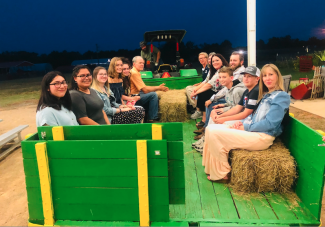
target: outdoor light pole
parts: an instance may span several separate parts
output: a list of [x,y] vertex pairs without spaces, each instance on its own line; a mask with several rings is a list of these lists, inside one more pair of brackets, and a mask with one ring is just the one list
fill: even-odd
[[247,0],[247,46],[248,62],[248,66],[256,66],[256,0]]

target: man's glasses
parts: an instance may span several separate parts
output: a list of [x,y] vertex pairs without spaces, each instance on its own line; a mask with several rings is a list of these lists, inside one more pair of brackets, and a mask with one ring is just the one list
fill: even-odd
[[49,85],[53,85],[57,88],[60,88],[62,86],[60,85],[67,86],[67,82],[65,81],[61,81],[63,82],[56,82]]
[[83,79],[88,77],[92,77],[92,75],[90,74],[81,74],[83,75],[79,75],[75,76],[78,77],[83,78]]

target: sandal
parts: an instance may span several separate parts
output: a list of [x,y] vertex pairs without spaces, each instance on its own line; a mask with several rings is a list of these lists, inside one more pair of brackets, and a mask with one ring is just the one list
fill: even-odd
[[199,129],[203,128],[203,127],[205,124],[205,122],[201,121],[195,125],[197,126],[196,127]]

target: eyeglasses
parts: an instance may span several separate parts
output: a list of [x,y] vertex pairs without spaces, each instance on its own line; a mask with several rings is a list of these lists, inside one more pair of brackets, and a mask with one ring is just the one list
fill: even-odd
[[62,86],[60,85],[67,86],[67,82],[65,81],[61,81],[63,82],[56,82],[49,85],[53,85],[57,88],[60,88]]
[[93,76],[90,74],[83,74],[81,75],[77,75],[76,77],[84,78],[91,77]]
[[105,74],[100,73],[102,74],[97,74],[102,77],[107,77],[108,76],[105,72]]

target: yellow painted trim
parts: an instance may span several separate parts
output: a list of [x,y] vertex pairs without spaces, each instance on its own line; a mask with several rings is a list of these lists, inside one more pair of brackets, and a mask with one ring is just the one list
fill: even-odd
[[138,186],[139,204],[139,208],[140,226],[149,226],[149,206],[148,185],[148,177],[147,156],[147,141],[145,140],[137,140],[137,154],[138,176]]
[[64,138],[63,126],[56,126],[52,128],[53,140],[61,141],[65,139]]
[[33,224],[35,223],[28,222],[28,226],[42,226],[44,225]]
[[321,130],[316,130],[317,132],[324,136],[325,136],[325,132],[324,132]]
[[290,116],[294,118],[294,114],[293,113],[289,113]]
[[32,133],[30,133],[26,135],[25,138],[26,139],[32,135],[34,134]]
[[157,125],[153,124],[152,127],[152,140],[162,140],[162,125]]
[[43,143],[39,143],[35,144],[36,153],[38,166],[40,180],[41,192],[43,207],[44,222],[44,226],[54,226],[54,216],[53,203],[51,189],[51,181],[49,169],[47,151],[46,146],[46,142],[41,142]]

